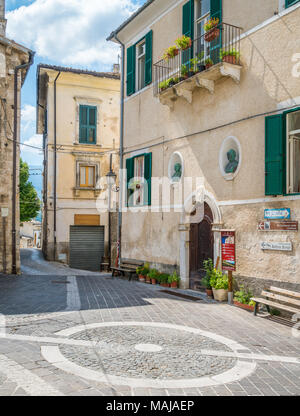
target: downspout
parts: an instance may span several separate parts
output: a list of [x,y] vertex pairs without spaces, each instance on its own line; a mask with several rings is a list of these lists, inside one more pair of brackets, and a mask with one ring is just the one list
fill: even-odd
[[13,179],[12,202],[12,274],[17,274],[16,243],[16,216],[17,176],[17,152],[18,130],[18,75],[19,71],[23,69],[28,68],[33,64],[35,52],[29,52],[29,61],[25,64],[20,65],[15,67],[14,72],[14,120],[13,143]]
[[123,205],[122,207],[123,197],[123,172],[124,142],[124,98],[125,76],[125,46],[118,38],[116,33],[114,33],[114,37],[121,46],[122,51],[121,82],[121,91],[120,126],[120,176],[119,174],[120,186],[119,208],[118,217],[118,226],[117,239],[119,246],[119,264],[121,259],[121,242],[122,234],[121,236],[122,224],[122,213]]
[[56,77],[54,83],[54,211],[53,209],[54,215],[54,262],[56,259],[56,252],[57,240],[56,236],[57,226],[57,91],[56,84],[59,77],[61,73],[61,71],[60,70]]

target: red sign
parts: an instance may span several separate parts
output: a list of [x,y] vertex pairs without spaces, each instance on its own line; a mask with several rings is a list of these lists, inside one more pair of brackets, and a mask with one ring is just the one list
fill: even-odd
[[232,271],[236,271],[236,257],[235,232],[233,231],[222,231],[221,233],[222,255],[222,270]]

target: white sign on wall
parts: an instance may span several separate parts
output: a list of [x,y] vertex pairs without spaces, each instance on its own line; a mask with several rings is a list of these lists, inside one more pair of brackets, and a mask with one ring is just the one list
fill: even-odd
[[261,249],[264,250],[284,251],[292,251],[292,243],[290,242],[271,242],[273,243],[267,242],[261,242]]
[[9,214],[8,208],[1,208],[1,217],[8,217],[8,212]]

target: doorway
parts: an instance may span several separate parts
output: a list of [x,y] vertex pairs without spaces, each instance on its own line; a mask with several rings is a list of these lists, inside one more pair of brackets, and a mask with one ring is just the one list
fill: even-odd
[[208,204],[204,201],[204,215],[203,219],[200,223],[190,224],[190,277],[189,281],[190,289],[197,290],[202,289],[201,281],[205,274],[203,267],[203,261],[209,259],[209,258],[213,259],[214,253],[214,239],[212,230],[213,218],[213,214],[211,209]]

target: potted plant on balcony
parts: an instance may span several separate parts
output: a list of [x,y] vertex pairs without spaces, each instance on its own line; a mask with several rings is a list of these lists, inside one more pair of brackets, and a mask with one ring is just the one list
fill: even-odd
[[213,62],[211,58],[207,58],[205,61],[205,68],[208,69],[212,66],[213,66]]
[[167,81],[163,81],[159,83],[159,88],[161,92],[166,90],[169,86]]
[[168,282],[169,278],[169,275],[164,273],[161,273],[159,276],[159,281],[161,286],[165,287],[169,287],[170,286]]
[[232,64],[237,64],[238,60],[239,60],[240,54],[235,48],[232,48],[228,50],[220,50],[220,57],[221,61],[226,62]]
[[168,282],[169,283],[171,288],[178,288],[180,280],[180,278],[175,270],[174,273],[171,275],[169,275]]
[[163,55],[163,59],[166,61],[167,61],[172,58],[173,58],[179,54],[179,49],[175,46],[170,46],[170,47],[166,49]]
[[253,295],[250,290],[246,291],[243,285],[240,288],[240,290],[235,292],[234,295],[234,305],[252,312],[254,311],[255,304],[256,303],[250,299],[254,296]]
[[187,65],[183,64],[181,67],[180,74],[181,72],[181,75],[179,79],[181,81],[182,81],[188,78],[188,70]]
[[219,18],[212,18],[204,24],[204,29],[205,33],[204,38],[206,42],[211,42],[218,38],[220,34],[220,30],[218,26],[219,24]]
[[168,86],[169,87],[176,85],[179,81],[179,78],[177,77],[173,77],[171,78],[170,78],[167,80]]
[[211,276],[210,283],[213,290],[214,299],[221,302],[227,300],[228,298],[228,277],[227,275],[222,273],[221,271],[214,268],[211,274]]
[[192,45],[192,39],[189,37],[185,35],[184,35],[177,39],[176,38],[175,44],[176,42],[177,47],[182,50],[186,50],[189,49]]
[[203,266],[206,272],[206,274],[204,278],[203,277],[201,282],[203,285],[205,287],[207,296],[212,297],[213,297],[213,293],[210,281],[211,280],[211,276],[213,272],[214,268],[213,261],[212,259],[208,259],[203,262]]

